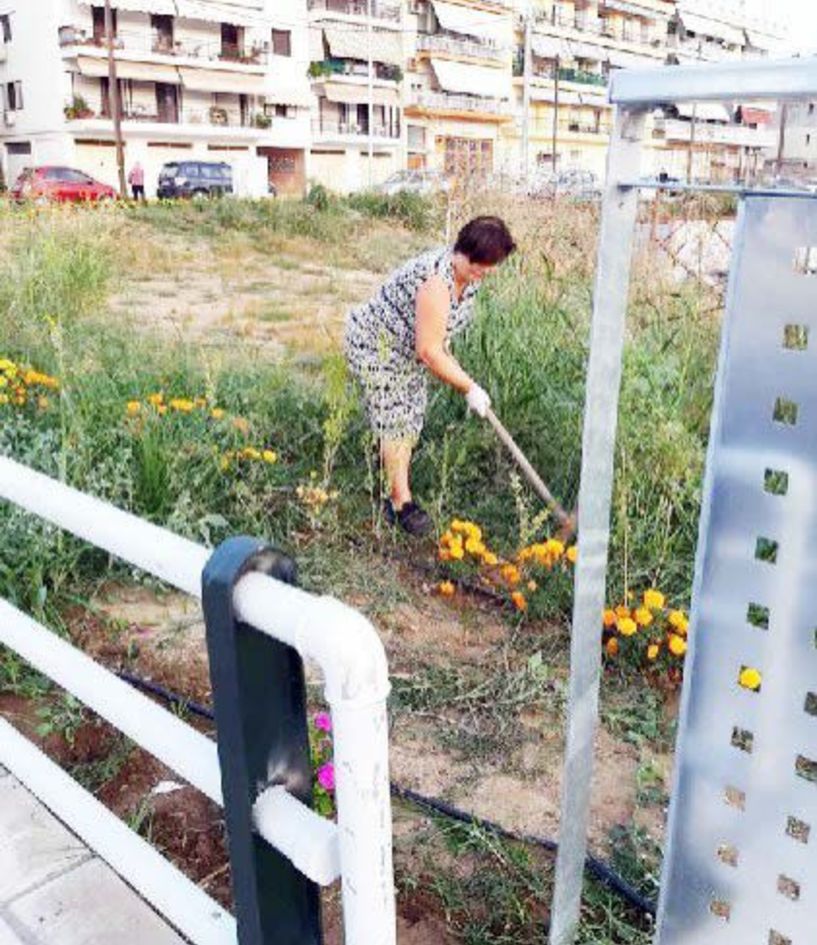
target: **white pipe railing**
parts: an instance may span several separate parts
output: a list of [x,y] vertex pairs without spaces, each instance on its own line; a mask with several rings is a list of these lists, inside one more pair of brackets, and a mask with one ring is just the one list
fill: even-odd
[[[333,715],[338,827],[314,823],[318,816],[304,808],[299,813],[302,822],[315,824],[300,846],[292,837],[290,817],[281,818],[281,809],[295,810],[289,801],[272,803],[262,795],[255,809],[256,825],[263,825],[263,835],[313,879],[324,882],[337,876],[335,836],[338,842],[347,945],[393,945],[396,939],[391,837],[386,700],[389,690],[388,669],[381,641],[368,620],[336,599],[311,594],[261,574],[250,574],[241,579],[233,592],[237,618],[295,648],[302,657],[316,661],[324,674],[326,698]],[[206,548],[50,478],[8,458],[0,457],[0,496],[195,597],[201,598],[201,574],[211,554]],[[96,706],[116,714],[117,698],[111,697],[105,707],[95,698]],[[157,735],[146,734],[137,727],[129,729],[139,738],[148,737],[159,748]],[[82,689],[92,705],[93,694],[90,687]],[[46,660],[53,670],[54,654]],[[177,758],[170,765],[178,770]],[[128,726],[132,722],[117,715]]]

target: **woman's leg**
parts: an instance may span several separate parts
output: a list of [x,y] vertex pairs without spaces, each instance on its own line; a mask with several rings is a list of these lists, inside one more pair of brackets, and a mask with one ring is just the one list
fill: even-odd
[[381,444],[381,453],[393,508],[397,511],[412,499],[409,481],[409,473],[413,446],[413,442],[409,439],[382,439]]

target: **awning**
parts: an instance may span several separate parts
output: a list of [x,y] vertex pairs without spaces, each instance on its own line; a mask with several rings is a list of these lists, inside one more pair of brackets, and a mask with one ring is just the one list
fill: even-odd
[[[366,28],[345,25],[334,28],[324,28],[324,34],[328,43],[331,57],[367,61],[369,54],[368,32]],[[401,34],[393,31],[372,30],[372,59],[377,62],[400,65],[404,62],[401,41]]]
[[[323,87],[327,99],[335,103],[366,104],[369,100],[368,87],[364,85],[349,84],[338,82],[326,82]],[[395,107],[399,107],[400,102],[398,90],[391,88],[386,88],[375,86],[372,91],[372,98],[373,104]]]
[[[537,102],[544,102],[555,103],[555,90],[552,88],[548,89],[531,86],[530,93],[531,100]],[[560,89],[559,94],[559,103],[560,107],[566,105],[576,105],[589,104],[580,93],[564,91]],[[598,105],[598,101],[591,104]]]
[[[116,65],[116,71],[119,79],[124,79],[171,84],[179,84],[181,80],[177,68],[173,66],[152,64],[120,60],[117,56]],[[78,56],[77,61],[79,72],[83,75],[91,77],[109,77],[109,72],[107,59]]]
[[184,87],[189,90],[211,92],[221,92],[238,94],[261,95],[265,94],[264,76],[232,72],[180,67],[181,80]]
[[628,14],[653,19],[669,16],[667,12],[657,12],[653,7],[646,4],[641,4],[627,0],[602,0],[600,5],[607,8]]
[[639,56],[635,54],[620,51],[611,49],[606,52],[605,59],[618,68],[645,68],[657,66],[657,61],[651,58]]
[[309,58],[311,62],[321,62],[325,57],[323,30],[317,27],[310,27],[308,36],[309,44]]
[[508,77],[504,70],[458,62],[432,58],[431,63],[441,89],[447,92],[462,93],[491,98],[501,99],[510,98],[511,89]]
[[[176,15],[176,3],[172,0],[114,0],[111,5],[118,9],[131,12],[137,12],[150,13],[162,15]],[[86,6],[100,6],[100,0],[80,0],[81,5]]]
[[[268,19],[263,18],[264,0],[238,0],[234,3],[225,0],[225,2],[214,2],[214,0],[176,0],[172,5],[176,8],[174,12],[181,18],[195,19],[215,23],[224,22],[234,25],[250,25],[266,29],[269,25]],[[116,0],[116,6],[120,5]]]
[[743,30],[720,21],[698,15],[685,12],[680,12],[680,18],[684,28],[700,36],[707,36],[719,39],[731,45],[744,46],[744,34]]
[[772,125],[774,117],[773,112],[766,109],[755,108],[750,106],[741,106],[741,114],[742,124],[747,125]]
[[300,88],[276,82],[267,78],[265,85],[264,94],[267,101],[274,103],[309,108],[312,104],[312,97],[309,90],[305,88]]
[[703,121],[712,121],[731,122],[732,118],[728,109],[721,104],[709,102],[700,102],[696,104],[686,103],[677,103],[677,109],[680,116],[687,118],[691,118],[694,116],[696,120]]
[[571,57],[567,41],[555,37],[538,35],[534,33],[531,38],[531,47],[534,55],[541,58],[550,59],[554,59],[558,57],[563,59]]
[[499,45],[503,45],[503,21],[500,15],[478,9],[470,5],[466,6],[447,2],[443,0],[432,0],[434,11],[441,27],[445,30],[460,34],[493,41]]

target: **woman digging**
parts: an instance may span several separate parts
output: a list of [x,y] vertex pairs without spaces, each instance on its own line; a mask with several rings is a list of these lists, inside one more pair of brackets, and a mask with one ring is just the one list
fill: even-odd
[[427,405],[427,385],[429,372],[464,395],[469,408],[484,419],[491,404],[488,394],[466,372],[449,351],[450,340],[470,324],[474,316],[474,300],[482,279],[515,250],[515,243],[505,223],[499,217],[483,216],[471,220],[459,233],[454,246],[425,252],[397,269],[368,303],[352,310],[347,317],[344,347],[350,369],[361,385],[369,423],[378,440],[389,491],[385,504],[386,519],[416,537],[427,533],[432,525],[430,517],[412,498],[409,473],[412,453],[421,432]]

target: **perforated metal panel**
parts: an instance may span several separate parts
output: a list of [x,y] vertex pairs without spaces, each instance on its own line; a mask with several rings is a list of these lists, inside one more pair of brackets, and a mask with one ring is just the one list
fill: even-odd
[[[744,201],[737,232],[714,407],[695,580],[690,647],[682,707],[677,762],[656,945],[815,945],[817,941],[817,249],[817,203],[813,199],[750,197]],[[757,668],[762,680],[758,692],[739,685],[741,670]]]

